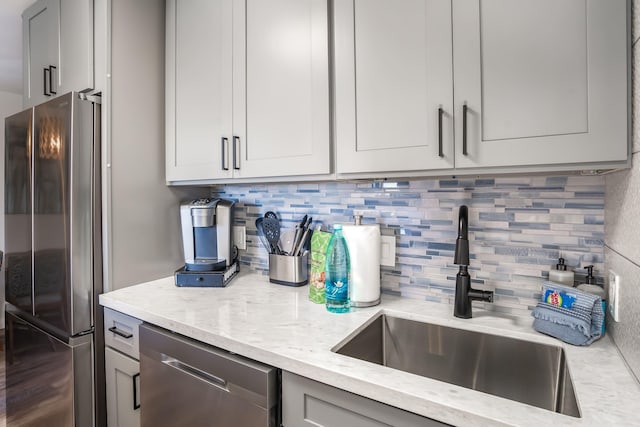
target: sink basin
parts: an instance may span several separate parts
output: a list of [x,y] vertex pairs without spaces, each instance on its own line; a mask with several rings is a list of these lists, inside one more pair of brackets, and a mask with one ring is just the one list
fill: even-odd
[[498,396],[574,417],[581,417],[578,407],[563,348],[511,338],[410,320],[382,314],[335,349],[336,353]]

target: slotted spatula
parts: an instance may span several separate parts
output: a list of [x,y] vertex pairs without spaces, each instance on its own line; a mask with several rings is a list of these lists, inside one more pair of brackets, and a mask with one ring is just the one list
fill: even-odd
[[282,251],[279,249],[280,229],[280,223],[278,219],[270,217],[265,217],[262,223],[264,234],[272,248],[273,252],[280,255]]

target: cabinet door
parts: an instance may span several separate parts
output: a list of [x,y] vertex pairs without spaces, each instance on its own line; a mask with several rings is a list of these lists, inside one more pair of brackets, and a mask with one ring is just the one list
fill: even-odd
[[360,396],[287,372],[282,372],[282,407],[283,425],[290,427],[310,427],[314,426],[333,427],[387,427],[391,425],[397,427],[442,427],[446,424]]
[[60,16],[60,29],[59,33],[60,41],[60,66],[58,72],[55,76],[57,80],[58,94],[62,94],[72,91],[82,91],[87,89],[94,88],[94,15],[93,0],[59,0]]
[[454,164],[453,133],[453,104],[451,20],[451,0],[335,0],[335,39],[336,131],[337,169],[338,173],[397,171],[452,168]]
[[168,0],[167,4],[166,47],[166,181],[217,179],[231,177],[230,153],[232,141],[232,0]]
[[23,22],[23,94],[25,107],[36,105],[47,100],[57,92],[56,77],[58,73],[59,55],[58,33],[60,14],[60,0],[40,0],[24,11],[22,16]]
[[[574,0],[453,0],[454,91],[456,111],[456,167],[539,165],[602,161],[627,160],[627,48],[626,1]],[[467,110],[465,119],[464,104]]]
[[234,98],[233,102],[234,154],[234,177],[285,176],[330,173],[330,145],[328,55],[328,0],[243,0],[234,2]]
[[107,423],[109,427],[135,427],[140,425],[140,403],[139,362],[110,348],[106,347],[105,352],[106,385],[107,399]]

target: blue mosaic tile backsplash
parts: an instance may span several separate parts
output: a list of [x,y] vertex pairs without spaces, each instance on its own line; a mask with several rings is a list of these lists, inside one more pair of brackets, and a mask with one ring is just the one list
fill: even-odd
[[314,222],[331,231],[333,223],[351,223],[355,214],[363,214],[363,223],[380,223],[382,234],[396,236],[396,267],[382,267],[382,293],[452,304],[458,267],[453,263],[459,205],[469,206],[469,232],[471,263],[469,270],[474,288],[496,291],[494,302],[484,306],[493,310],[527,316],[540,297],[540,286],[559,257],[563,257],[570,268],[576,269],[576,280],[580,281],[586,265],[594,265],[600,284],[604,263],[604,178],[596,176],[535,176],[525,177],[438,179],[419,180],[247,185],[231,185],[213,188],[213,196],[235,200],[235,225],[246,225],[248,249],[239,253],[243,268],[268,274],[268,256],[256,234],[255,219],[270,210],[279,213],[283,228],[294,228],[304,214],[312,215]]

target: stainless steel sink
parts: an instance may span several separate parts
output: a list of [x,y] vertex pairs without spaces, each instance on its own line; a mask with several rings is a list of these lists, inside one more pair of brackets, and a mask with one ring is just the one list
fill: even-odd
[[404,371],[524,403],[579,418],[580,414],[563,348],[511,338],[404,319],[387,315],[381,315],[332,351],[337,353]]

